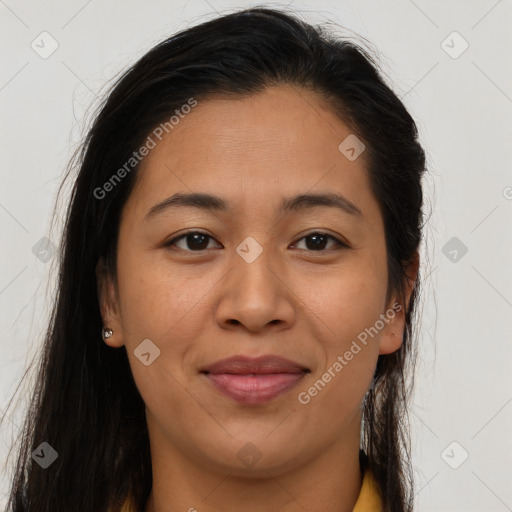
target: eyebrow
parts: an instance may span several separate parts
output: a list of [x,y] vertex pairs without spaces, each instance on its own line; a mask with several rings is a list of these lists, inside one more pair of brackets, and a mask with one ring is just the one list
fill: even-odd
[[[318,207],[332,207],[337,208],[348,214],[356,216],[362,216],[362,212],[357,206],[341,195],[333,193],[309,193],[305,194],[300,194],[283,200],[280,207],[280,212],[302,211]],[[145,216],[145,221],[167,210],[179,207],[191,207],[209,211],[227,211],[229,208],[229,203],[220,197],[209,194],[201,193],[177,193],[154,205]]]

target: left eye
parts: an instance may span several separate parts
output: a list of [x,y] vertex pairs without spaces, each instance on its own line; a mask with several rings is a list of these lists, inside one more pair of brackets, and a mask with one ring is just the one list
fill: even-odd
[[335,246],[342,247],[348,247],[344,243],[335,237],[331,235],[324,233],[319,232],[317,233],[312,233],[308,235],[301,238],[296,244],[304,240],[306,246],[306,250],[321,251],[325,249],[329,241],[333,241],[335,244]]
[[[202,232],[188,232],[166,243],[165,246],[175,246],[183,250],[191,252],[196,252],[208,249],[209,242],[216,240],[212,237]],[[325,233],[315,232],[300,238],[293,246],[294,248],[303,249],[314,251],[323,251],[330,242],[334,242],[335,247],[348,247],[345,243],[333,236]],[[301,241],[305,241],[305,247],[296,247]]]

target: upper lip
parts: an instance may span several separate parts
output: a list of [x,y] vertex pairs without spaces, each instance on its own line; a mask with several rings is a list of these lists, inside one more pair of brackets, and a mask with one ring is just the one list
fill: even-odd
[[220,360],[202,369],[201,373],[220,374],[265,374],[288,373],[296,373],[309,372],[309,369],[295,362],[278,356],[268,355],[264,355],[256,358],[245,356],[235,356]]

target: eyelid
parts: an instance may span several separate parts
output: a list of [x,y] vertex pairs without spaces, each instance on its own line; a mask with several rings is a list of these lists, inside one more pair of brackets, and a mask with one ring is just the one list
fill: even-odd
[[[330,233],[320,229],[314,229],[300,235],[291,245],[295,245],[303,239],[313,235],[322,235],[336,242],[338,248],[350,249],[351,247],[349,243],[342,238],[331,234]],[[191,229],[175,237],[168,241],[164,242],[163,247],[171,247],[178,241],[190,234],[202,234],[211,239],[220,245],[223,245],[216,240],[213,236],[206,232],[199,229]],[[196,253],[200,253],[208,249],[204,249],[195,251],[178,248],[185,252]],[[305,249],[300,249],[310,252],[319,252],[317,253],[327,252],[327,250],[316,251]]]
[[[300,235],[292,245],[296,244],[303,239],[313,235],[322,235],[336,242],[339,248],[350,249],[351,247],[348,242],[338,235],[338,236],[332,234],[328,232],[321,229],[314,229]],[[324,252],[328,252],[328,250],[317,251],[309,250],[305,249],[306,251],[316,253],[314,252],[320,253]]]
[[[213,236],[206,232],[199,229],[190,229],[177,236],[175,236],[169,240],[164,242],[162,247],[168,247],[173,246],[177,242],[188,235],[193,234],[201,234],[213,240],[220,245],[222,245]],[[186,252],[194,252],[199,253],[203,251],[195,251],[180,249]]]

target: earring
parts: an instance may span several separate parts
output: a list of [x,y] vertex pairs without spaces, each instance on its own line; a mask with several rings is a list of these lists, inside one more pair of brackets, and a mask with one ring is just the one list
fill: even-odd
[[113,330],[107,327],[103,327],[102,330],[102,336],[103,340],[105,340],[109,338],[113,335]]

